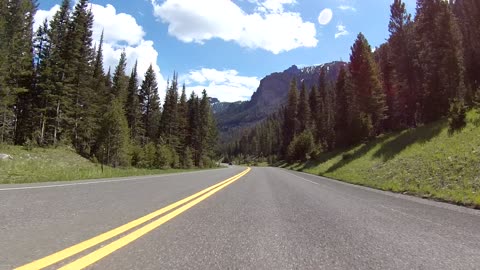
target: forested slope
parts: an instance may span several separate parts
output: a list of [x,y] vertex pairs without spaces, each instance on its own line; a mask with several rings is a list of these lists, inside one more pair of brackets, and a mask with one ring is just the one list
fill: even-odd
[[115,69],[105,72],[103,61],[103,35],[98,45],[92,43],[93,14],[88,0],[71,1],[63,0],[58,11],[50,21],[45,20],[38,30],[33,28],[33,21],[37,6],[36,0],[0,0],[0,144],[15,145],[26,145],[30,147],[71,147],[83,157],[115,167],[173,168],[209,167],[214,165],[213,158],[217,135],[216,126],[206,90],[200,97],[193,93],[188,97],[184,86],[182,90],[176,73],[167,86],[166,96],[160,101],[156,73],[151,65],[144,75],[137,72],[137,64],[131,71],[126,68],[126,53],[123,52]]
[[397,192],[401,192],[478,207],[480,206],[480,113],[471,111],[468,116],[468,124],[462,131],[451,133],[448,127],[448,122],[443,120],[421,127],[379,137],[373,141],[346,149],[320,155],[317,159],[284,166],[292,169],[329,177],[351,183]]

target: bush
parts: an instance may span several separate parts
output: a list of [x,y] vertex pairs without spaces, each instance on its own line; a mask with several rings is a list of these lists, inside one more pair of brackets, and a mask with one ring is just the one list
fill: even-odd
[[311,159],[319,159],[323,153],[323,149],[322,149],[321,145],[317,145],[319,146],[315,146],[313,150],[310,155]]
[[182,154],[181,161],[181,166],[186,169],[189,169],[194,167],[193,154],[190,147],[187,146],[183,152]]
[[456,131],[459,131],[465,127],[467,123],[466,122],[466,108],[462,100],[456,100],[450,105],[449,115],[448,120],[449,118],[449,132],[452,133]]
[[137,167],[141,167],[141,164],[143,160],[144,156],[143,150],[140,145],[136,144],[135,144],[131,146],[130,154],[131,156],[131,160],[132,166]]
[[210,158],[206,156],[203,156],[201,160],[201,164],[202,166],[200,167],[205,168],[211,168],[215,167],[215,162]]
[[139,167],[148,168],[154,168],[156,164],[156,147],[154,143],[150,142],[144,146],[138,157],[138,165]]
[[36,147],[38,146],[36,142],[33,140],[31,140],[27,138],[27,139],[23,145],[25,150],[30,151],[31,151]]
[[[176,152],[168,145],[163,145],[163,144],[158,146],[157,153],[157,165],[161,168],[166,168],[164,169],[173,168],[175,165],[176,160],[175,154],[176,156]],[[178,154],[177,156],[177,161],[178,159]]]
[[347,161],[351,159],[353,156],[353,154],[349,152],[342,154],[342,159],[343,161]]
[[314,141],[313,134],[308,130],[295,137],[288,147],[287,152],[287,157],[289,161],[297,161],[295,160],[305,161],[310,158],[310,155],[313,151],[315,146]]

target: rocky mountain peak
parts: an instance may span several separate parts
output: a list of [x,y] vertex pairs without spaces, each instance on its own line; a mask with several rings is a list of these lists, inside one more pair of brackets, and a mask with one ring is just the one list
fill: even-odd
[[252,96],[250,101],[233,103],[222,103],[214,109],[217,122],[222,133],[251,126],[265,119],[270,115],[278,111],[286,102],[288,94],[290,83],[295,78],[298,83],[305,82],[308,90],[314,85],[318,84],[321,67],[326,66],[327,70],[327,81],[334,83],[341,69],[346,66],[346,62],[333,62],[322,65],[306,67],[299,69],[295,64],[284,71],[270,74],[261,80],[258,89]]

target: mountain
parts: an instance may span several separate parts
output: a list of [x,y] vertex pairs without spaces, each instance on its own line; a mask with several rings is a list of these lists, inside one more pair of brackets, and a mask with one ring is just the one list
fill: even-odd
[[217,101],[212,103],[213,110],[221,133],[224,136],[237,130],[252,126],[265,119],[271,114],[276,112],[286,103],[290,84],[293,79],[296,78],[299,86],[303,80],[309,90],[314,85],[318,85],[318,82],[321,69],[324,65],[327,69],[327,82],[334,83],[342,67],[346,66],[345,62],[336,61],[322,65],[302,68],[301,69],[294,65],[282,72],[277,72],[269,75],[262,79],[258,88],[249,101],[229,103]]
[[242,104],[247,102],[247,101],[227,102],[222,102],[220,101],[216,98],[210,98],[210,104],[211,104],[214,115],[217,116],[223,113],[228,110],[230,110],[235,107],[239,106]]

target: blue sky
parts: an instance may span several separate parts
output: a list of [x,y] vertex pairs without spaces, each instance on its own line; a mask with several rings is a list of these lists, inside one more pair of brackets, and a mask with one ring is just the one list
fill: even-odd
[[[363,32],[373,47],[378,46],[388,38],[389,7],[393,0],[191,0],[144,0],[128,1],[92,0],[92,9],[95,16],[94,39],[98,40],[101,30],[105,29],[106,35],[105,64],[113,67],[118,60],[121,50],[126,49],[130,68],[138,58],[143,73],[150,63],[154,64],[161,87],[161,98],[167,80],[176,70],[180,75],[180,79],[187,84],[188,89],[197,91],[206,88],[210,95],[225,101],[247,100],[258,86],[259,80],[270,73],[284,70],[294,64],[301,66],[315,65],[336,60],[348,61],[351,46],[359,32]],[[61,0],[41,0],[36,19],[40,21],[53,15]],[[413,13],[415,9],[415,0],[406,0],[408,11]]]

